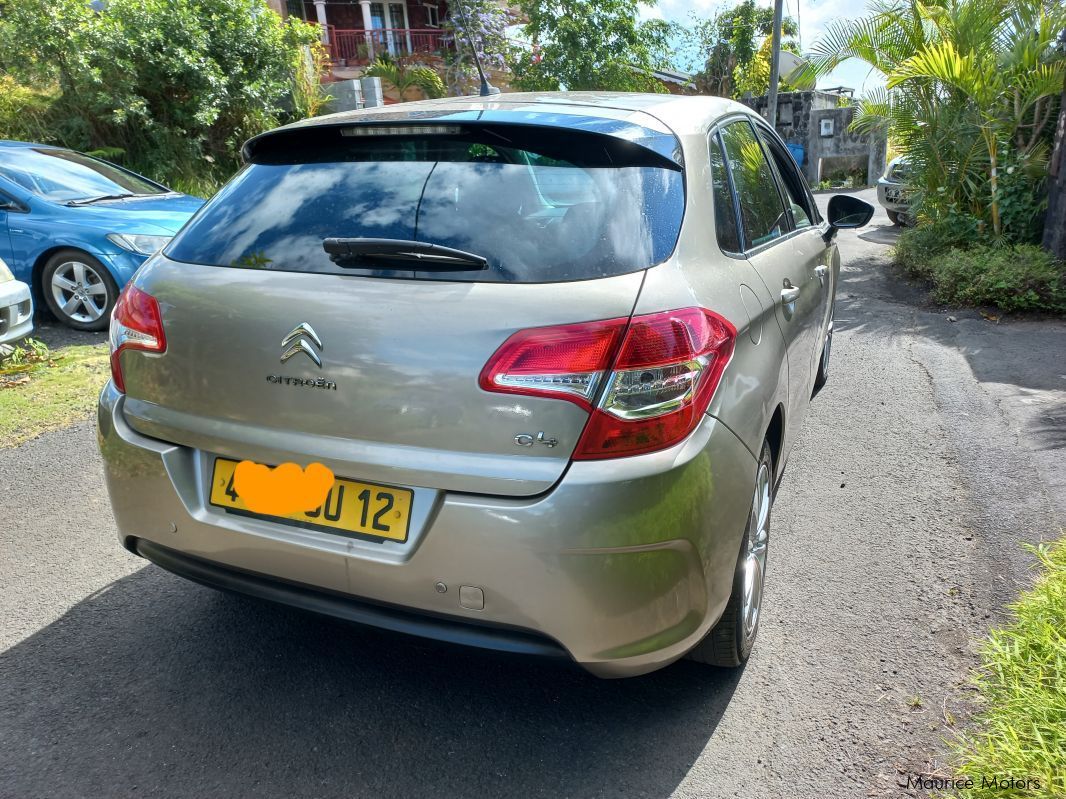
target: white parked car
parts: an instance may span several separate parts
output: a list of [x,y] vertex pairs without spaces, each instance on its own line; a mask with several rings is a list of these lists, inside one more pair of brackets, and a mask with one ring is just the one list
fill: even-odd
[[885,208],[888,216],[894,225],[901,225],[905,226],[913,224],[910,214],[911,190],[907,184],[909,163],[904,155],[893,159],[887,166],[884,174],[877,182],[877,193],[879,204]]
[[33,307],[30,287],[24,282],[16,281],[6,263],[0,258],[0,345],[10,344],[23,338],[33,331]]

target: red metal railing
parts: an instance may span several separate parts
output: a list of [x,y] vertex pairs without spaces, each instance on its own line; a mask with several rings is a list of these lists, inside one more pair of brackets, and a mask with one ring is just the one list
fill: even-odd
[[443,48],[442,39],[444,32],[438,29],[388,29],[356,30],[336,29],[329,25],[328,33],[330,54],[335,62],[344,61],[349,64],[366,64],[379,54],[386,53],[395,57],[440,53]]

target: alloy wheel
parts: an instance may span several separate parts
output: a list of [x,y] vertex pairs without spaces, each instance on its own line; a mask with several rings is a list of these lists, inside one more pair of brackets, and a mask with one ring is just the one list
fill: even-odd
[[81,323],[91,323],[99,320],[106,310],[108,303],[108,290],[103,277],[91,266],[79,261],[65,261],[56,268],[50,280],[52,296],[58,309],[71,320]]
[[833,335],[833,322],[831,319],[826,334],[821,359],[821,374],[823,378],[828,377],[829,371],[831,350]]
[[757,630],[762,599],[765,575],[771,501],[771,484],[769,464],[763,461],[759,467],[749,522],[749,529],[743,567],[743,587],[741,613],[744,637],[748,642],[754,637]]

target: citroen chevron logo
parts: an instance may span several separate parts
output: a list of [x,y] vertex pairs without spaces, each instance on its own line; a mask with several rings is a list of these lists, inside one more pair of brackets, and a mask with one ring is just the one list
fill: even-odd
[[322,367],[321,359],[316,349],[320,352],[323,348],[323,343],[312,327],[304,321],[286,335],[281,342],[283,353],[280,360],[283,364],[299,353],[305,353],[317,366]]

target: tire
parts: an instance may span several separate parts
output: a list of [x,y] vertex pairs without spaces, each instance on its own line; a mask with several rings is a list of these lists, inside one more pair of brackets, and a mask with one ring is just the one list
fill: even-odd
[[886,209],[886,213],[893,225],[897,226],[901,226],[901,218],[898,212]]
[[756,471],[756,486],[753,497],[752,506],[735,569],[731,595],[721,618],[702,641],[686,655],[689,659],[712,666],[736,668],[743,665],[750,655],[758,632],[765,578],[771,508],[773,499],[773,471],[772,454],[768,443],[764,441]]
[[812,400],[828,382],[834,323],[831,315],[824,340],[812,393]]
[[105,329],[109,323],[110,314],[119,294],[118,286],[108,270],[99,260],[79,250],[68,249],[57,252],[46,263],[42,271],[39,289],[50,312],[63,324],[73,329],[85,331],[97,331]]

